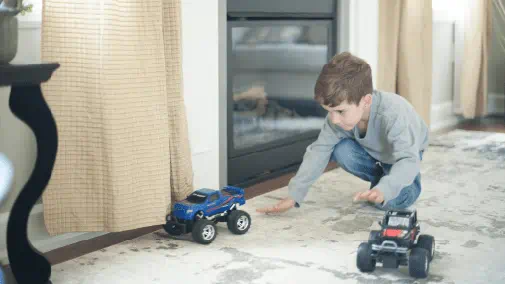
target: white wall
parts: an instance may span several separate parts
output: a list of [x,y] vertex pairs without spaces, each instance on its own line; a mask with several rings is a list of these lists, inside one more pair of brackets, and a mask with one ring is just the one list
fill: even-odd
[[220,21],[227,20],[218,18],[220,5],[217,1],[182,0],[182,24],[184,92],[189,126],[190,140],[193,157],[194,182],[196,188],[205,187],[216,188],[220,187],[219,156],[219,113],[220,79],[219,64],[220,56],[219,37]]
[[[377,86],[378,47],[378,33],[379,19],[378,14],[379,4],[379,0],[352,0],[348,2],[349,8],[348,22],[349,20],[349,42],[348,47],[350,52],[359,57],[367,61],[370,65],[372,69],[373,85]],[[341,12],[345,14],[346,10]]]
[[432,55],[433,67],[432,80],[432,97],[431,120],[431,130],[436,131],[456,125],[462,120],[460,116],[454,114],[455,105],[454,100],[454,96],[460,89],[460,78],[464,39],[464,9],[452,0],[433,0],[432,5],[433,13],[432,30],[433,39],[432,46],[433,50]]
[[[221,185],[220,152],[223,145],[219,140],[220,122],[219,101],[223,94],[223,73],[219,64],[223,51],[219,48],[218,31],[224,27],[223,23],[226,19],[223,15],[225,1],[182,0],[182,26],[183,74],[184,92],[193,162],[194,178],[194,187],[207,187],[216,188]],[[15,167],[15,179],[11,195],[0,211],[0,261],[8,263],[5,236],[9,210],[14,200],[31,173],[36,155],[36,148],[34,135],[28,127],[12,115],[8,106],[8,94],[11,88],[0,88],[0,151],[4,152],[12,161]],[[38,203],[33,209],[30,216],[28,234],[34,246],[43,252],[97,236],[104,233],[73,233],[50,237],[47,233],[43,221],[43,205]],[[34,13],[20,18],[19,51],[13,63],[40,62],[40,42],[41,0],[30,0],[35,5]]]

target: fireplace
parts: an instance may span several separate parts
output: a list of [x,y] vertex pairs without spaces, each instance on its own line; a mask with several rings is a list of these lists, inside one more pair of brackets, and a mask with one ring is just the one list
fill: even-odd
[[336,53],[336,0],[259,0],[255,1],[241,0],[227,0],[227,7],[227,69],[228,167],[228,184],[244,186],[297,169],[302,160],[306,147],[316,139],[326,113],[313,99],[314,84],[323,65]]

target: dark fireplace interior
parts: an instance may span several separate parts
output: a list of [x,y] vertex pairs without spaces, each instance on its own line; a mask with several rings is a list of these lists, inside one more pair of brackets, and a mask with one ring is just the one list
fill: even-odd
[[260,0],[256,1],[236,0],[227,0],[228,32],[228,184],[244,186],[288,172],[296,170],[301,162],[306,147],[316,139],[326,113],[313,99],[314,84],[323,65],[336,53],[336,0]]

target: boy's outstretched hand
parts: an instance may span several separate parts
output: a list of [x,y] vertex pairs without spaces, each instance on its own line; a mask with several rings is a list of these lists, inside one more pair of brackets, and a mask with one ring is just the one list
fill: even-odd
[[256,210],[257,212],[264,213],[279,213],[284,212],[290,209],[294,206],[296,202],[292,199],[290,198],[286,198],[282,200],[279,203],[272,207],[260,208]]
[[353,200],[354,202],[363,201],[367,201],[378,204],[382,203],[384,200],[384,195],[381,191],[376,188],[374,189],[368,190],[364,192],[359,192],[355,195]]

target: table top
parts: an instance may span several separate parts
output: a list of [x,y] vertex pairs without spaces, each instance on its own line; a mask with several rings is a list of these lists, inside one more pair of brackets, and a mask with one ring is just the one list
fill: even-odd
[[51,77],[53,73],[60,65],[57,63],[42,63],[40,64],[0,64],[0,86],[24,85],[28,85],[39,84],[48,81]]

